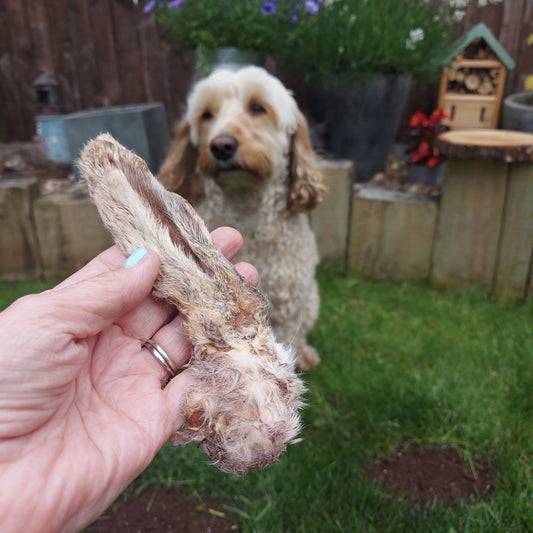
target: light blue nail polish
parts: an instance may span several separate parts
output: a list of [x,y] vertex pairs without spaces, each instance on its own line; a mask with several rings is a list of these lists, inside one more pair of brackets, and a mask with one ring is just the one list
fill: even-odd
[[148,253],[146,249],[144,248],[139,248],[129,256],[123,264],[123,267],[127,268],[131,268],[136,266],[147,254]]

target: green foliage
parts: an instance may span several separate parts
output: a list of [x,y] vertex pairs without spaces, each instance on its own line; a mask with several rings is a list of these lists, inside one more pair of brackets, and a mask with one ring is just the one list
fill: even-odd
[[[437,0],[328,0],[311,2],[315,7],[311,10],[307,2],[296,0],[279,0],[268,2],[261,0],[229,0],[221,1],[199,0],[186,0],[177,8],[170,8],[160,5],[156,10],[156,19],[164,34],[181,49],[206,51],[224,47],[233,47],[260,52],[273,57],[282,65],[303,75],[327,78],[335,77],[358,78],[385,73],[412,73],[416,76],[431,77],[438,74],[448,51],[452,36],[451,7]],[[260,10],[266,3],[275,5],[276,13],[266,14]]]
[[325,2],[316,16],[306,19],[305,24],[299,25],[290,37],[290,44],[278,50],[278,60],[291,68],[310,76],[326,78],[333,76],[348,78],[358,78],[387,73],[401,74],[410,73],[418,77],[431,78],[439,74],[446,54],[452,41],[452,20],[449,6],[444,9],[442,2],[427,2],[423,0],[333,0]]
[[274,54],[279,39],[294,29],[289,19],[296,8],[299,13],[296,0],[284,0],[276,2],[277,10],[272,14],[265,14],[260,10],[265,0],[227,0],[223,1],[199,0],[187,0],[178,8],[159,7],[156,11],[156,19],[164,34],[182,50],[212,50],[224,47],[234,47],[244,50],[250,50],[268,54]]

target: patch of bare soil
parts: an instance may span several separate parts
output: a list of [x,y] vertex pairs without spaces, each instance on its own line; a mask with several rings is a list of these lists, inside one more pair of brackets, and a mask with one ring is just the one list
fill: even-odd
[[422,507],[426,502],[435,500],[453,504],[462,499],[468,499],[472,496],[484,498],[490,497],[493,491],[491,471],[486,460],[476,461],[473,469],[452,449],[426,449],[414,446],[398,452],[394,456],[381,461],[368,472],[367,476],[371,479],[381,479],[382,486],[386,492],[392,495],[403,495],[407,499]]
[[231,520],[224,511],[222,506],[214,499],[208,498],[202,501],[187,499],[184,494],[179,488],[161,489],[148,488],[144,490],[137,498],[128,498],[124,504],[113,506],[109,509],[87,529],[86,533],[197,533],[220,533],[232,531],[237,531],[237,527],[232,524]]
[[[454,449],[429,449],[413,446],[397,453],[373,466],[365,475],[370,479],[381,479],[384,490],[391,495],[401,495],[418,506],[422,506],[429,501],[441,501],[452,505],[460,500],[472,497],[489,498],[493,491],[491,470],[485,460],[476,461],[473,472],[471,468]],[[187,499],[179,488],[161,489],[148,488],[137,497],[129,497],[125,503],[114,505],[87,529],[87,533],[220,533],[239,530],[220,503],[212,498],[207,498],[202,501]]]

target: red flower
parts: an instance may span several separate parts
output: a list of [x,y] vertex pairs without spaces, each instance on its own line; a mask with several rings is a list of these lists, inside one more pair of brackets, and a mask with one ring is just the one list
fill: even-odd
[[430,120],[432,124],[439,123],[443,120],[450,120],[451,116],[444,113],[443,108],[439,108],[432,113],[430,117]]
[[427,123],[427,118],[425,114],[419,111],[417,111],[411,118],[408,124],[409,126],[414,128],[419,126],[423,126],[424,127]]
[[438,149],[434,143],[439,134],[450,129],[442,124],[442,120],[452,118],[445,114],[442,108],[438,108],[428,117],[420,111],[415,112],[410,119],[408,124],[411,129],[411,134],[416,140],[416,144],[406,151],[410,156],[412,162],[432,167],[438,165],[443,159]]

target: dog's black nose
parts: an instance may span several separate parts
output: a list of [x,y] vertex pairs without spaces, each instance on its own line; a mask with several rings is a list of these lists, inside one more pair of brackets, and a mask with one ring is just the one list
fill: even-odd
[[210,144],[210,148],[211,152],[216,159],[220,161],[228,161],[234,156],[237,151],[239,144],[237,139],[231,135],[225,134],[221,134],[212,139]]

